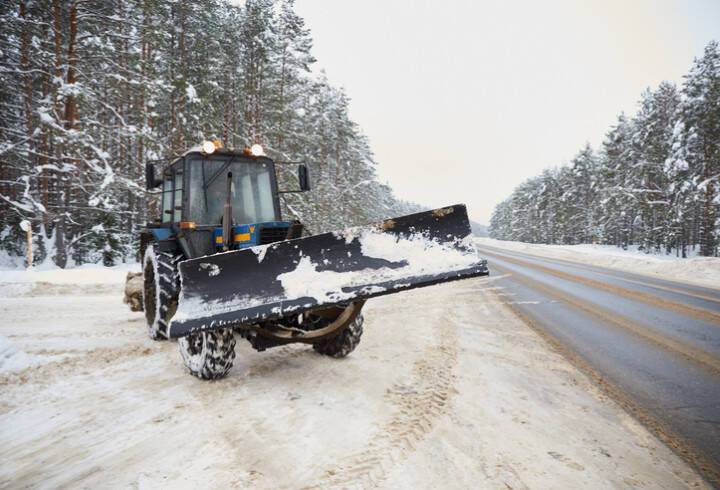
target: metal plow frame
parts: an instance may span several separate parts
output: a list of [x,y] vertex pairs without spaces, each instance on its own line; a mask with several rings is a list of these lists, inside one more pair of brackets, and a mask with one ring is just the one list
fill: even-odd
[[337,335],[358,317],[365,302],[361,300],[352,303],[345,308],[333,307],[307,311],[303,314],[313,314],[323,317],[333,318],[332,322],[327,326],[313,330],[305,330],[298,328],[285,326],[277,323],[269,322],[271,325],[251,324],[240,327],[256,333],[260,336],[277,344],[300,343],[313,344]]

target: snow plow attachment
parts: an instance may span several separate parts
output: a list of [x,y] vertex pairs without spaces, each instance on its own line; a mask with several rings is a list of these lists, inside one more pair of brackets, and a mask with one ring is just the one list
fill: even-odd
[[386,220],[377,224],[347,229],[341,232],[327,233],[188,260],[179,264],[182,286],[177,310],[170,324],[169,335],[175,338],[202,331],[245,325],[297,314],[310,310],[361,301],[369,298],[460,279],[488,275],[486,261],[478,256],[472,243],[470,227],[465,206],[456,205],[448,207]]

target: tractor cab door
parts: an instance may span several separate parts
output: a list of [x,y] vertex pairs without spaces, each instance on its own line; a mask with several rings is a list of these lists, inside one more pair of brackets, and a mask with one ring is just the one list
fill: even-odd
[[164,170],[162,178],[162,223],[178,223],[182,220],[183,200],[183,191],[184,159],[179,159]]

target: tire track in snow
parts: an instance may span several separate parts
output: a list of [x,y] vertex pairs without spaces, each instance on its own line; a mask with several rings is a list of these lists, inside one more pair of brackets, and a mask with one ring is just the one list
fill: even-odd
[[349,487],[369,487],[376,486],[386,479],[391,470],[421,443],[433,428],[437,419],[447,411],[451,398],[456,394],[454,369],[457,364],[457,336],[454,323],[449,320],[440,322],[441,327],[436,334],[439,338],[439,342],[426,348],[414,365],[409,379],[396,383],[388,389],[385,398],[388,404],[396,409],[394,415],[377,430],[365,448],[346,457],[324,471],[320,481],[314,485],[306,488]]

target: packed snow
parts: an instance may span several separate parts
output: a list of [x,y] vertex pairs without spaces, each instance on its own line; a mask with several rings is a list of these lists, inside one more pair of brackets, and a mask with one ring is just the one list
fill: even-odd
[[343,235],[346,244],[358,239],[363,256],[386,260],[394,266],[343,272],[317,270],[318,264],[313,263],[308,256],[301,257],[295,270],[278,275],[285,292],[286,298],[298,298],[309,297],[315,299],[319,304],[353,298],[356,294],[343,292],[345,288],[363,287],[367,293],[383,292],[376,284],[408,278],[439,274],[471,268],[478,264],[478,256],[472,247],[461,250],[430,240],[419,234],[401,238],[395,235],[372,229],[364,229],[358,234],[351,230]]
[[636,249],[624,250],[615,246],[605,245],[548,245],[496,240],[488,238],[475,238],[477,244],[534,255],[571,261],[651,276],[658,278],[720,289],[720,258],[695,256],[690,258],[681,258],[670,255],[659,255],[647,254]]
[[175,342],[153,342],[147,338],[144,314],[131,312],[122,302],[123,275],[114,270],[83,269],[53,272],[52,282],[5,283],[13,295],[0,294],[0,338],[11,358],[22,352],[39,363],[18,362],[17,369],[0,372],[0,487],[88,488],[117,487],[160,488],[316,488],[345,487],[416,488],[586,488],[631,487],[666,488],[706,487],[698,475],[623,410],[610,401],[510,311],[492,278],[473,279],[370,300],[364,309],[365,320],[363,342],[349,358],[338,360],[318,355],[306,346],[286,346],[258,354],[239,338],[235,365],[225,380],[204,382],[185,373]]

